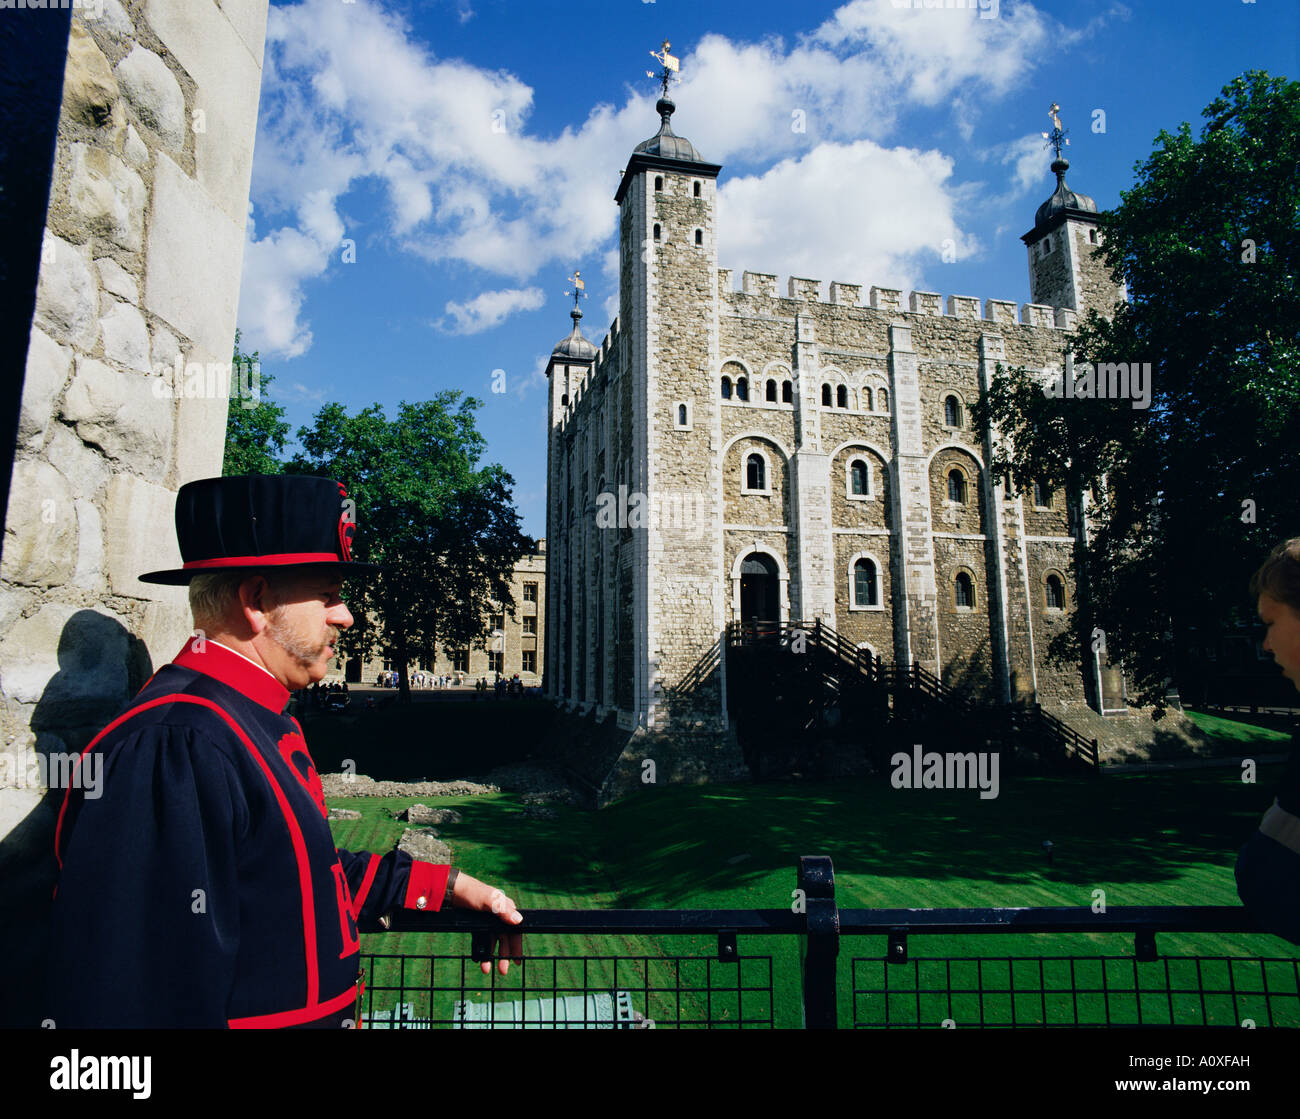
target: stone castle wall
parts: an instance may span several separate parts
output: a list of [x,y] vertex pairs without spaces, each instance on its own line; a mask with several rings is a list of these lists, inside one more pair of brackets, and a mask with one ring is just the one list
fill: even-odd
[[29,886],[47,904],[55,794],[45,798],[38,756],[81,750],[160,664],[171,661],[191,629],[185,590],[141,584],[137,574],[179,564],[174,528],[174,497],[182,483],[221,472],[228,401],[222,377],[193,379],[179,396],[172,388],[176,365],[231,368],[268,0],[104,0],[102,9],[75,9],[70,33],[54,169],[25,378],[0,577],[0,861],[15,904]]

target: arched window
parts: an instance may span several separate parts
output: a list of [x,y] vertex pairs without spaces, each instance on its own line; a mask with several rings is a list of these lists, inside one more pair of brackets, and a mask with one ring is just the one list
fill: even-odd
[[974,608],[974,589],[971,577],[965,572],[959,572],[955,577],[954,596],[955,605],[959,608]]
[[657,192],[662,192],[664,181],[662,176],[656,176],[654,182],[654,190]]
[[823,384],[822,389],[822,406],[827,408],[831,407],[832,400],[831,387],[829,384]]
[[792,383],[789,379],[782,382],[782,402],[787,403],[792,403]]
[[772,402],[777,402],[777,385],[775,379],[768,379],[766,383],[766,400]]
[[948,500],[961,504],[966,504],[966,479],[962,472],[956,468],[949,472],[947,479]]
[[701,197],[702,191],[702,184],[698,181],[693,182],[693,191],[694,197]]
[[945,416],[945,425],[955,427],[960,426],[960,406],[959,402],[955,396],[949,395],[945,400],[944,404]]
[[869,491],[869,483],[868,464],[863,460],[857,459],[850,463],[850,487],[852,495],[867,495]]
[[1033,499],[1035,507],[1044,508],[1051,508],[1052,504],[1052,494],[1049,488],[1045,484],[1040,481],[1033,482]]
[[744,377],[739,377],[736,382],[736,395],[739,400],[747,402],[749,400],[748,391],[748,380]]
[[696,229],[694,235],[695,246],[703,246],[703,233],[701,229]]
[[678,424],[684,426],[687,424],[687,408],[686,404],[682,403],[678,405]]
[[846,386],[840,384],[836,390],[836,403],[838,408],[848,408],[847,390]]
[[861,558],[855,562],[853,572],[854,596],[854,605],[861,607],[874,606],[878,605],[876,570],[875,564],[869,559]]
[[724,375],[721,379],[721,398],[728,400],[732,398],[732,383],[730,377]]
[[1048,576],[1046,582],[1046,605],[1048,609],[1060,610],[1064,609],[1065,602],[1064,587],[1061,579],[1054,574]]
[[755,453],[747,456],[746,473],[747,488],[751,490],[766,490],[765,469],[765,462],[761,455]]
[[653,239],[656,243],[661,241],[661,227],[659,223],[655,223],[653,227]]
[[889,407],[889,394],[887,389],[882,388],[879,390],[878,399],[879,407],[881,411],[888,411]]
[[868,387],[862,389],[862,396],[863,410],[870,411],[874,409],[873,400],[873,395],[872,390]]

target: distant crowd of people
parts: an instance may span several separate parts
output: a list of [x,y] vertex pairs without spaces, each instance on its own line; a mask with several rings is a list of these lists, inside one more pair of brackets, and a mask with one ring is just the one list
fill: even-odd
[[475,682],[475,691],[485,694],[491,689],[497,699],[505,697],[519,698],[526,694],[525,686],[517,673],[507,680],[499,672],[495,674],[494,683],[490,684],[485,676]]
[[309,706],[319,709],[325,707],[331,695],[339,695],[346,697],[344,703],[350,702],[350,695],[348,686],[346,682],[318,682],[306,691]]
[[[418,689],[428,689],[447,688],[453,686],[464,686],[464,672],[438,674],[431,673],[420,670],[408,674],[410,687]],[[400,675],[396,670],[385,670],[378,674],[376,684],[380,687],[399,687]]]

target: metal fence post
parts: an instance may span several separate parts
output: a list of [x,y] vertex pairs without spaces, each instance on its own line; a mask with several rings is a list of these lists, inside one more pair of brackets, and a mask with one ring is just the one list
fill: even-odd
[[839,946],[839,916],[835,897],[832,861],[829,856],[802,856],[799,861],[798,881],[805,907],[806,932],[802,945],[804,1027],[808,1029],[837,1029],[837,1006],[836,963]]

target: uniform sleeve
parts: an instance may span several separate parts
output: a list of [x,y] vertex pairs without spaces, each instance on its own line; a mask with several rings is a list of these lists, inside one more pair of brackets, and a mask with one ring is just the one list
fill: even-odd
[[354,853],[339,849],[338,855],[348,881],[353,901],[353,912],[360,932],[380,932],[379,917],[397,908],[437,910],[441,907],[451,866],[416,860],[405,851],[395,850],[384,856],[367,852]]
[[191,728],[154,726],[125,737],[106,754],[99,790],[73,791],[77,801],[70,831],[60,839],[64,859],[53,904],[47,1017],[59,1028],[225,1028],[240,936],[237,845],[250,820],[236,768],[215,742]]

